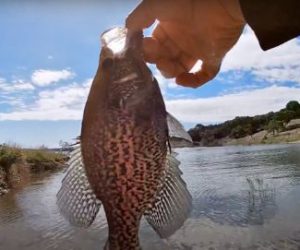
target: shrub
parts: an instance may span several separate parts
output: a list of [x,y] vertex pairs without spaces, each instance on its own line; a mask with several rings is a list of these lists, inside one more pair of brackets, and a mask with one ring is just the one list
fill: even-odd
[[6,145],[5,144],[0,146],[0,166],[6,171],[8,171],[9,167],[13,164],[22,161],[22,157],[23,157],[21,149],[16,146],[12,146]]
[[66,156],[60,153],[54,152],[51,151],[45,148],[41,148],[41,149],[29,149],[24,151],[25,156],[27,161],[30,165],[32,170],[37,171],[48,170],[52,170],[56,169],[64,164],[66,160]]

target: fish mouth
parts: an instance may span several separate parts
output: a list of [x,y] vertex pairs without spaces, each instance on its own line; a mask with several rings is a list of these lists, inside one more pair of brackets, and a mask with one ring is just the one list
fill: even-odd
[[113,106],[123,108],[136,106],[141,100],[140,95],[144,96],[145,89],[147,89],[145,82],[146,77],[149,72],[143,68],[144,63],[142,53],[142,47],[143,35],[142,31],[132,31],[122,27],[117,27],[104,32],[101,36],[102,46],[102,67],[104,71],[109,72],[110,77],[109,86],[109,99]]
[[127,30],[126,28],[116,27],[117,28],[110,29],[102,33],[101,37],[101,41],[104,47],[108,47],[114,54],[117,54],[123,51],[124,50],[126,46],[126,42]]
[[129,48],[132,48],[141,52],[142,46],[143,31],[132,31],[122,27],[117,27],[108,30],[102,33],[101,37],[101,41],[103,45],[103,47],[107,47],[108,48],[115,54],[119,54],[125,51]]

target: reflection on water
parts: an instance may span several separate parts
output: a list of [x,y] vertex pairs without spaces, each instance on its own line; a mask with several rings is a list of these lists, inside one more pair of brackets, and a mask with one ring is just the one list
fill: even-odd
[[276,209],[276,205],[275,194],[276,196],[275,188],[270,188],[268,184],[264,184],[263,179],[258,178],[252,179],[248,177],[246,179],[249,186],[248,197],[248,212],[247,216],[248,220],[248,224],[256,225],[254,224],[263,225],[264,222],[270,219],[275,215]]
[[[178,149],[178,158],[182,163],[181,167],[186,181],[194,199],[194,209],[184,226],[169,239],[162,242],[144,221],[141,230],[141,240],[144,250],[165,249],[300,249],[300,145],[274,145],[267,146],[228,147],[208,148]],[[60,186],[63,173],[38,175],[26,188],[8,194],[0,199],[0,249],[10,250],[25,249],[75,249],[102,249],[107,236],[107,228],[103,209],[90,229],[80,229],[72,227],[60,215],[55,203],[55,195]]]
[[263,180],[258,178],[254,179],[247,177],[246,180],[248,185],[237,194],[229,194],[225,195],[219,194],[215,189],[203,190],[203,194],[199,203],[198,209],[194,211],[194,217],[199,217],[202,215],[219,224],[226,224],[234,226],[262,225],[266,221],[272,218],[275,214],[276,210],[275,189],[263,184]]

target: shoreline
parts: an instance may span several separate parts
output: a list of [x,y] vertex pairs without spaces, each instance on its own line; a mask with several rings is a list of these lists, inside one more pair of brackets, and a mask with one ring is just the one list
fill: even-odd
[[30,180],[32,174],[46,172],[50,172],[58,170],[63,169],[68,158],[66,155],[59,153],[51,152],[51,150],[45,149],[22,149],[18,147],[14,146],[4,145],[0,145],[0,196],[4,195],[9,192],[10,189],[15,189],[21,187]]
[[267,130],[263,130],[254,134],[239,138],[234,138],[226,137],[218,139],[213,140],[208,143],[198,142],[197,141],[193,142],[193,146],[198,147],[211,147],[238,145],[258,145],[281,144],[300,144],[300,128],[296,128],[296,129],[275,133],[268,132]]
[[228,138],[224,140],[223,145],[250,145],[271,144],[276,144],[297,143],[295,144],[300,143],[300,128],[296,128],[296,129],[286,131],[273,134],[265,130],[256,133],[250,136],[246,136],[241,138],[235,139],[230,139]]
[[300,144],[300,140],[297,141],[289,142],[287,143],[289,144]]

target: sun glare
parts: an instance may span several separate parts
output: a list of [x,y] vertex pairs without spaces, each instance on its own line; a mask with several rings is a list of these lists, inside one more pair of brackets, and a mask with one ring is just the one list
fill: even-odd
[[198,60],[189,72],[191,73],[195,73],[200,70],[203,62],[201,61],[203,60]]
[[110,30],[103,33],[102,38],[101,36],[103,44],[109,48],[115,53],[119,53],[120,52],[124,49],[126,41],[126,29],[120,28],[114,28]]

